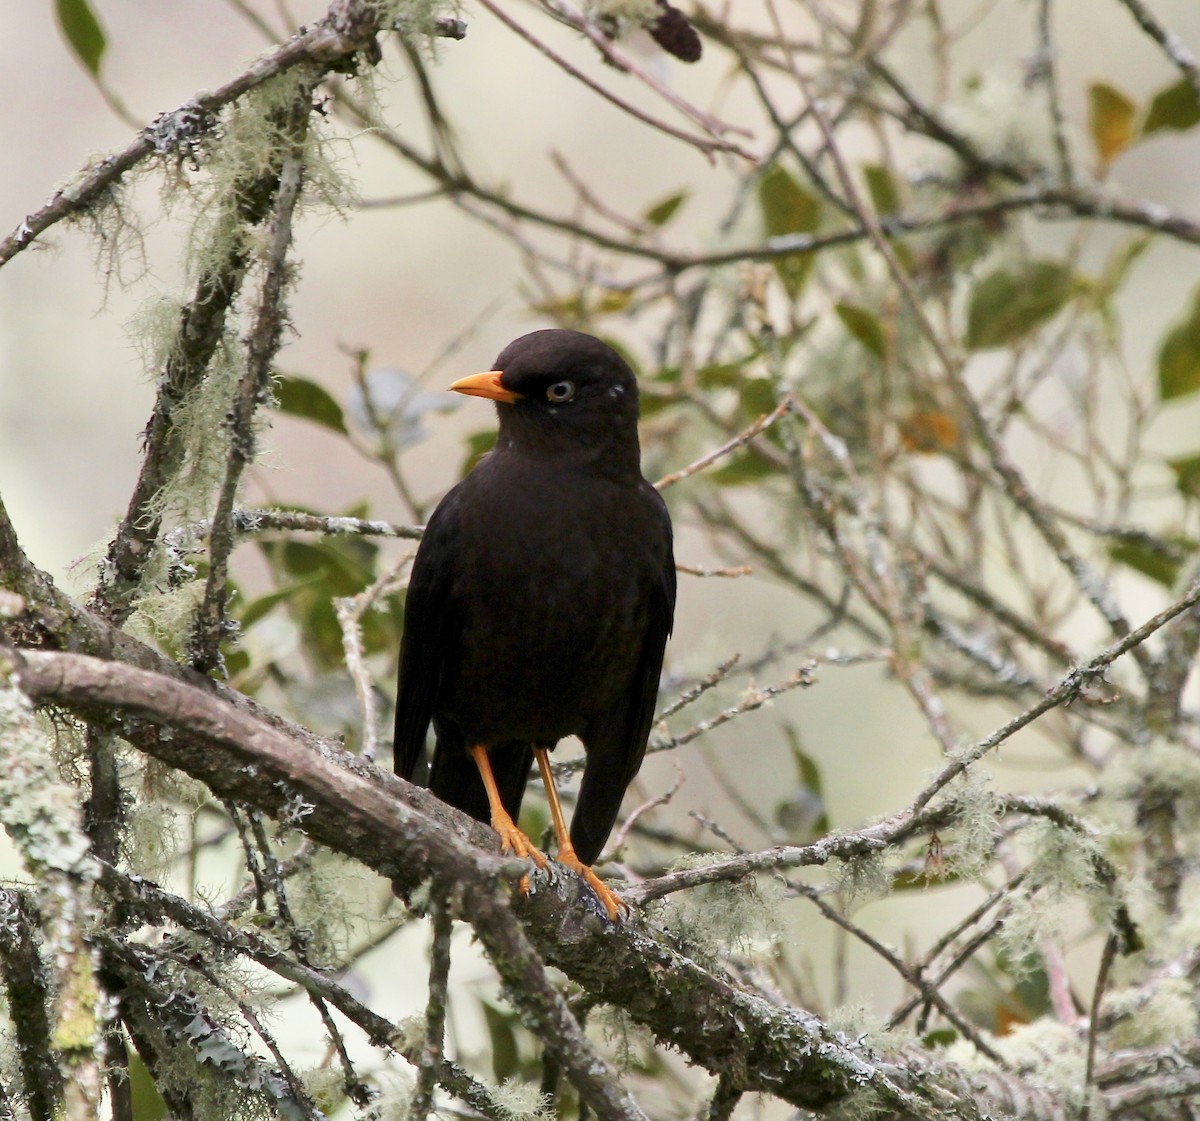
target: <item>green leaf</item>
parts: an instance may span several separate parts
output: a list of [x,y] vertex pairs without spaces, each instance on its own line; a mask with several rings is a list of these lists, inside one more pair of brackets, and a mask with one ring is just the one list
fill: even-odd
[[520,1049],[517,1034],[520,1022],[510,1009],[485,998],[480,1003],[491,1042],[493,1073],[497,1083],[521,1073]]
[[701,367],[696,372],[696,382],[699,387],[706,390],[735,387],[741,378],[743,366],[739,363],[717,363]]
[[600,290],[599,298],[595,302],[592,310],[594,315],[605,315],[618,314],[624,311],[633,300],[633,291],[605,288]]
[[1166,129],[1186,131],[1200,124],[1200,100],[1192,83],[1185,78],[1159,91],[1151,101],[1142,129],[1144,136]]
[[465,439],[467,453],[460,469],[460,476],[465,477],[481,458],[494,447],[498,435],[494,428],[469,434]]
[[651,206],[643,214],[643,219],[648,223],[658,228],[664,227],[674,216],[681,206],[690,196],[690,191],[682,190],[665,198]]
[[305,419],[342,434],[348,434],[343,411],[340,405],[326,389],[315,382],[299,376],[276,375],[273,383],[275,406],[280,412]]
[[899,211],[900,207],[899,193],[895,182],[888,168],[880,164],[870,164],[863,167],[863,174],[875,211],[882,216],[890,215]]
[[168,1107],[158,1091],[153,1079],[140,1056],[135,1051],[129,1050],[128,1059],[128,1076],[134,1116],[137,1121],[160,1121],[168,1116]]
[[1098,280],[1101,295],[1107,297],[1113,295],[1125,281],[1132,268],[1154,241],[1154,235],[1148,233],[1134,235],[1124,240],[1113,249],[1106,260]]
[[839,302],[835,307],[835,312],[852,336],[878,358],[883,359],[886,353],[886,340],[883,328],[878,318],[866,308],[845,302]]
[[1160,397],[1164,401],[1188,395],[1200,388],[1200,288],[1193,295],[1191,308],[1186,317],[1172,328],[1165,336],[1158,357],[1158,374]]
[[226,674],[231,680],[248,671],[251,665],[250,656],[243,648],[238,648],[223,651],[223,656]]
[[277,568],[304,583],[320,579],[327,581],[328,594],[335,596],[355,595],[374,579],[373,563],[379,546],[359,538],[344,537],[308,542],[291,539],[262,543]]
[[1137,109],[1134,103],[1124,93],[1107,83],[1097,82],[1089,85],[1089,125],[1092,138],[1100,163],[1107,166],[1135,140]]
[[1176,476],[1176,486],[1183,495],[1190,498],[1200,498],[1200,454],[1187,457],[1169,460],[1168,465]]
[[639,399],[641,419],[647,419],[678,403],[679,399],[676,395],[664,392],[651,392],[643,388]]
[[975,284],[969,302],[966,345],[973,350],[1005,346],[1022,339],[1058,313],[1070,297],[1073,285],[1072,274],[1062,264],[1049,260],[1035,260],[996,269]]
[[772,237],[795,233],[810,233],[816,231],[820,217],[820,203],[816,195],[806,189],[781,165],[777,163],[771,165],[760,177],[758,185],[758,201],[767,235]]
[[247,630],[272,611],[275,607],[293,597],[303,589],[307,588],[321,579],[320,573],[307,580],[292,583],[285,587],[259,597],[249,602],[236,614],[243,631]]
[[741,408],[745,416],[752,419],[769,413],[778,405],[778,393],[776,385],[772,379],[764,377],[744,377],[739,384],[739,397]]
[[1180,569],[1180,564],[1160,551],[1142,542],[1122,541],[1111,545],[1108,551],[1111,558],[1116,562],[1139,572],[1153,580],[1169,588],[1175,585]]
[[60,30],[79,60],[93,77],[98,77],[102,59],[106,49],[106,38],[100,23],[86,0],[55,0],[55,11]]
[[710,481],[720,486],[738,486],[758,483],[765,477],[774,473],[774,467],[765,459],[751,449],[743,449],[736,453],[722,466],[709,473]]
[[776,822],[785,829],[792,840],[799,843],[806,843],[829,832],[830,822],[823,794],[823,780],[818,763],[803,747],[800,737],[791,725],[784,725],[783,731],[788,741],[796,771],[796,784],[787,798],[775,808]]
[[[781,165],[773,164],[760,177],[757,190],[759,206],[765,230],[769,238],[798,233],[814,233],[820,225],[821,205],[816,195],[808,191]],[[802,289],[815,259],[810,251],[774,259],[773,266],[790,297],[795,299]]]

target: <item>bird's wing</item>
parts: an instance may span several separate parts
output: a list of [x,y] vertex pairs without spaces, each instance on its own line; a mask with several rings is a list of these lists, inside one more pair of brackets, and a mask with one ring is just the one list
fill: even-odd
[[642,762],[656,707],[666,642],[672,630],[676,596],[676,572],[671,545],[671,528],[666,506],[655,492],[655,497],[661,505],[661,520],[667,539],[666,558],[650,598],[649,617],[642,649],[630,694],[630,709],[625,742],[630,745],[630,754],[626,757],[628,766],[624,778],[625,787],[634,778]]
[[666,507],[656,492],[652,492],[656,505],[655,528],[665,539],[665,558],[648,595],[646,625],[639,658],[623,704],[616,707],[604,724],[590,730],[585,739],[587,762],[571,827],[571,839],[581,860],[589,866],[599,855],[617,817],[624,792],[640,768],[654,716],[666,642],[672,628],[676,595],[676,575],[671,544],[671,526]]
[[460,622],[452,594],[454,565],[458,549],[457,504],[453,490],[435,510],[427,525],[413,565],[406,600],[399,669],[394,742],[394,762],[396,773],[410,781],[423,757],[426,736],[445,662],[457,645]]

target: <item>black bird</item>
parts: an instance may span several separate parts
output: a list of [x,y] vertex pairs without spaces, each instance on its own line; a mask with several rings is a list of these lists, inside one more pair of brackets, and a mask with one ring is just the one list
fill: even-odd
[[[517,339],[500,353],[493,370],[461,379],[450,389],[496,401],[500,430],[495,448],[443,499],[430,518],[413,564],[405,610],[395,729],[395,770],[408,780],[419,770],[430,720],[437,736],[427,785],[440,799],[493,826],[504,849],[545,865],[545,858],[515,825],[533,760],[538,761],[558,839],[558,861],[584,877],[616,920],[620,900],[591,870],[616,820],[623,794],[640,767],[653,718],[665,644],[672,626],[676,587],[670,520],[663,500],[641,474],[636,376],[617,352],[593,336],[569,330],[539,330]],[[570,734],[579,736],[588,756],[569,833],[552,779],[548,751]]]

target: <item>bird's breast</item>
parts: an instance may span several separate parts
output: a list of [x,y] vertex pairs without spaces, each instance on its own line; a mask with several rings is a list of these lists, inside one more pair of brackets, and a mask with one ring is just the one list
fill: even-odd
[[620,699],[638,662],[648,623],[648,599],[670,554],[661,519],[641,487],[564,474],[512,471],[485,473],[466,497],[469,506],[459,534],[453,595],[461,620],[460,639],[441,688],[441,716],[457,723],[467,737],[481,740],[530,739],[550,742],[576,732]]

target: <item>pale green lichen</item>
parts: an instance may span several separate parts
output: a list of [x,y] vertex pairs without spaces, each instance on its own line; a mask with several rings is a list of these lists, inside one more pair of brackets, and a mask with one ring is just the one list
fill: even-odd
[[426,1021],[424,1016],[415,1013],[394,1022],[394,1035],[390,1041],[392,1046],[402,1053],[414,1054],[424,1045],[426,1030]]
[[39,726],[28,699],[11,683],[0,686],[0,757],[5,761],[0,771],[0,819],[22,857],[28,871],[36,877],[50,870],[89,877],[93,874],[89,839],[83,827],[82,791],[62,780],[50,743]]
[[311,1068],[298,1072],[301,1083],[316,1107],[326,1116],[332,1117],[346,1100],[346,1086],[344,1072],[334,1064],[329,1066]]
[[[227,273],[231,261],[243,256],[250,261],[264,248],[259,227],[249,227],[245,219],[245,208],[254,202],[254,194],[268,189],[284,154],[294,146],[286,124],[292,104],[299,97],[307,97],[308,74],[291,72],[267,81],[241,99],[226,112],[204,164],[205,180],[188,191],[197,208],[196,226],[190,239],[189,277],[193,280],[205,275]],[[355,193],[338,169],[321,116],[310,113],[302,157],[304,168],[303,190],[295,211],[296,216],[313,209],[340,212],[352,202]]]
[[[203,600],[205,589],[203,581],[192,580],[163,591],[154,590],[138,598],[127,624],[129,633],[149,644],[155,645],[174,658],[182,656],[197,612]],[[184,494],[185,488],[170,486],[161,493],[165,501],[169,501]],[[199,491],[192,491],[190,497],[196,498],[204,497]],[[154,580],[146,580],[144,586],[154,587]]]
[[586,6],[586,10],[591,19],[614,21],[644,27],[652,25],[662,17],[663,11],[656,0],[591,0]]
[[1115,1048],[1139,1048],[1174,1044],[1181,1040],[1195,1037],[1200,1021],[1195,1002],[1195,987],[1184,976],[1165,977],[1149,987],[1113,991],[1104,995],[1103,1016],[1114,1021],[1110,1037]]
[[[440,38],[438,34],[438,21],[443,18],[458,18],[463,6],[457,2],[448,3],[444,0],[380,0],[381,24],[392,28],[414,45],[428,47],[437,43]],[[369,77],[372,71],[360,71],[357,76],[360,80],[365,76]]]
[[1085,1089],[1086,1039],[1083,1031],[1045,1016],[1029,1024],[1019,1026],[1007,1034],[990,1040],[991,1044],[1014,1072],[1032,1085],[1042,1087],[1055,1093],[1072,1109],[1080,1109],[1089,1097]]
[[167,877],[179,850],[180,826],[180,815],[167,803],[139,797],[126,810],[126,827],[123,838],[123,853],[132,872],[158,882]]
[[[128,288],[145,277],[148,271],[144,225],[130,201],[130,183],[138,175],[136,170],[127,175],[124,182],[112,184],[85,206],[73,212],[68,219],[69,223],[84,230],[92,240],[96,273],[104,280],[104,300],[108,299],[113,281],[123,288]],[[64,194],[72,189],[67,184]]]
[[[126,811],[126,826],[122,841],[122,854],[131,870],[152,880],[163,881],[169,879],[179,854],[184,833],[190,829],[196,814],[213,800],[211,793],[203,783],[153,758],[137,753],[131,761],[126,786],[135,793]],[[159,728],[159,738],[167,738],[176,734],[170,728]]]
[[[721,881],[701,885],[673,895],[657,909],[655,920],[666,930],[698,953],[712,958],[729,951],[751,953],[778,940],[780,935],[776,904],[782,893],[779,885],[773,879],[746,877],[736,881]],[[672,866],[672,870],[703,867],[726,858],[726,853],[696,853],[683,857]]]
[[1167,799],[1180,820],[1196,820],[1200,815],[1200,755],[1180,745],[1163,741],[1157,741],[1139,750],[1120,752],[1105,769],[1101,790],[1103,804],[1128,818],[1132,817],[1138,806],[1149,800]]
[[95,1044],[97,1024],[96,1014],[100,993],[96,980],[90,953],[85,946],[74,945],[63,972],[58,978],[59,988],[56,1002],[59,1013],[54,1027],[53,1044],[56,1049],[68,1053],[89,1052]]
[[878,853],[868,853],[841,859],[834,859],[829,862],[829,868],[834,877],[837,891],[842,895],[847,907],[887,896],[891,886],[891,880],[886,860]]
[[288,882],[289,907],[297,925],[305,932],[306,952],[313,965],[335,967],[342,962],[350,945],[365,932],[392,925],[391,921],[373,919],[381,880],[363,869],[361,864],[327,850],[319,850],[309,866],[298,871]]
[[824,1020],[830,1032],[840,1034],[850,1039],[865,1041],[874,1049],[886,1048],[892,1044],[898,1049],[910,1041],[910,1037],[903,1031],[888,1029],[886,1016],[865,1004],[858,1003],[839,1006],[831,1011]]
[[1028,110],[1028,94],[1018,76],[1004,76],[993,69],[970,80],[942,110],[944,117],[954,130],[967,138],[974,149],[988,158],[1004,162],[1045,165],[1050,162],[1053,151],[1053,138],[1048,116],[1044,114],[1031,114]]
[[543,1094],[533,1084],[509,1077],[491,1091],[492,1101],[498,1112],[508,1121],[552,1121],[555,1115],[552,1096]]
[[151,503],[150,513],[181,521],[191,521],[211,517],[217,491],[225,476],[231,438],[227,419],[231,402],[245,372],[244,353],[229,330],[217,347],[204,377],[175,410],[173,419],[180,447],[185,449],[182,464]]
[[1096,923],[1107,926],[1117,903],[1111,885],[1105,883],[1099,873],[1101,854],[1094,839],[1048,821],[1037,821],[1027,830],[1031,853],[1025,880],[1020,889],[1010,897],[1010,910],[999,933],[999,944],[1012,961],[1029,960],[1047,942],[1061,942],[1068,931],[1071,904],[1081,902],[1086,905]]
[[360,1114],[361,1121],[409,1121],[415,1084],[413,1078],[406,1072],[390,1070],[382,1072],[375,1077],[375,1088],[377,1095],[372,1101],[369,1107]]
[[625,1011],[615,1006],[601,1006],[591,1017],[589,1023],[594,1022],[612,1051],[614,1065],[622,1074],[645,1068],[648,1060],[654,1053],[655,1043],[654,1036],[646,1026],[637,1022]]
[[977,769],[970,769],[949,788],[947,799],[955,812],[954,844],[946,864],[948,873],[960,878],[971,879],[980,877],[992,861],[1002,808],[1000,800],[991,785],[991,777],[987,772]]

